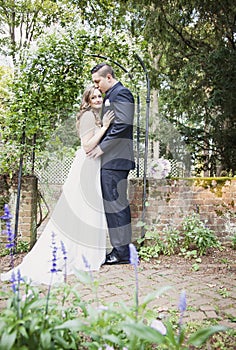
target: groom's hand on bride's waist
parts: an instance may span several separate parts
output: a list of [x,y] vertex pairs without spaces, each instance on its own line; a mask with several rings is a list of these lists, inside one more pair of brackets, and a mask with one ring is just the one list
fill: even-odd
[[94,149],[88,152],[87,151],[87,155],[89,158],[93,158],[95,159],[99,157],[104,153],[99,146],[96,146]]

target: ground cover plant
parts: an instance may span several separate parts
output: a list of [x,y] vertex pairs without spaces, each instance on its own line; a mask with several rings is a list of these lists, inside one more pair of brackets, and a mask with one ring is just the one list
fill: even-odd
[[[137,224],[145,227],[146,233],[144,238],[138,239],[138,244],[140,244],[139,253],[140,257],[148,261],[151,258],[156,258],[161,254],[167,255],[180,254],[190,257],[198,258],[206,254],[212,248],[221,249],[221,244],[214,232],[208,228],[206,224],[200,219],[200,215],[196,213],[192,213],[185,217],[182,222],[180,228],[173,227],[171,226],[164,229],[161,232],[157,230],[155,225],[147,225],[141,222]],[[232,246],[234,241],[232,240]]]

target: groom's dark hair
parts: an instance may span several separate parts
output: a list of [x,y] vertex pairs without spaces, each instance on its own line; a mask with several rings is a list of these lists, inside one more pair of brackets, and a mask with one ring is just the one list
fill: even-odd
[[99,72],[101,76],[106,77],[107,74],[111,74],[112,77],[115,78],[115,74],[113,68],[111,66],[104,62],[105,63],[102,63],[98,64],[91,69],[91,74],[95,73],[99,71],[101,72]]

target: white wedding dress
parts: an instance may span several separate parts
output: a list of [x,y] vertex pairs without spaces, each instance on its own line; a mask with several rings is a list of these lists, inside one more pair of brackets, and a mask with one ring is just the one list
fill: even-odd
[[[31,250],[24,258],[21,264],[6,273],[1,274],[1,280],[6,281],[11,279],[13,271],[16,275],[18,270],[23,278],[33,284],[51,284],[63,282],[65,274],[69,275],[74,273],[76,269],[81,270],[98,270],[105,260],[107,228],[103,205],[100,183],[100,159],[89,159],[81,147],[77,152],[68,176],[63,186],[63,191],[45,228],[36,243]],[[50,272],[53,268],[56,272]],[[64,249],[61,242],[63,242]]]

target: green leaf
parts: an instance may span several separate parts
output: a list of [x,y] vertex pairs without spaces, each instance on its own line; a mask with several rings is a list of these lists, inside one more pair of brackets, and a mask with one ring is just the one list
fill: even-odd
[[42,299],[34,301],[34,300],[31,301],[26,304],[28,305],[25,305],[24,310],[27,311],[34,309],[39,310],[37,309],[41,308],[43,305],[44,307],[45,301],[42,297]]
[[200,330],[196,332],[191,336],[190,337],[188,341],[188,344],[196,346],[200,346],[204,344],[208,339],[209,337],[218,332],[223,332],[228,330],[230,328],[223,326],[211,326]]
[[50,349],[51,347],[51,334],[49,330],[43,330],[40,334],[40,341],[42,345],[42,347],[46,349]]
[[159,289],[160,290],[150,293],[146,296],[144,298],[141,305],[144,307],[149,303],[158,297],[163,294],[168,290],[172,288],[170,286],[166,286]]
[[78,349],[78,348],[75,344],[73,347],[72,342],[72,340],[71,340],[69,345],[67,341],[65,341],[63,337],[57,334],[53,334],[55,335],[53,337],[57,344],[58,345],[60,346],[60,349]]
[[166,335],[168,343],[170,343],[176,347],[177,349],[177,341],[174,330],[173,331],[173,327],[172,323],[168,322],[166,323],[167,333],[167,337]]
[[25,338],[28,339],[29,337],[29,336],[24,326],[20,326],[19,329],[20,334]]
[[0,328],[1,334],[2,332],[5,328],[6,326],[6,322],[5,322],[2,320],[0,320]]
[[30,334],[36,332],[34,331],[40,327],[39,321],[40,322],[41,320],[36,317],[35,317],[33,318],[32,319],[30,323],[29,330],[29,332]]
[[160,344],[164,344],[165,342],[165,336],[164,336],[156,330],[150,327],[143,324],[144,323],[139,323],[127,324],[125,323],[121,325],[123,329],[128,336],[134,336],[138,338],[138,339],[142,339],[147,341],[151,343]]
[[112,343],[119,344],[120,340],[121,339],[113,334],[108,334],[106,335],[107,334],[103,335],[103,339],[108,341]]
[[7,330],[2,335],[0,343],[0,349],[5,350],[10,350],[14,344],[16,339],[17,333],[17,331],[16,330],[11,333],[8,333]]
[[65,329],[69,329],[73,331],[79,331],[84,329],[85,328],[85,324],[81,321],[79,319],[75,319],[73,320],[69,320],[58,326],[55,326],[54,329],[56,330]]
[[82,283],[87,284],[91,283],[92,282],[91,275],[87,272],[85,271],[75,270],[75,273],[76,275]]
[[142,221],[138,221],[136,225],[136,227],[141,227],[145,226],[145,223]]

